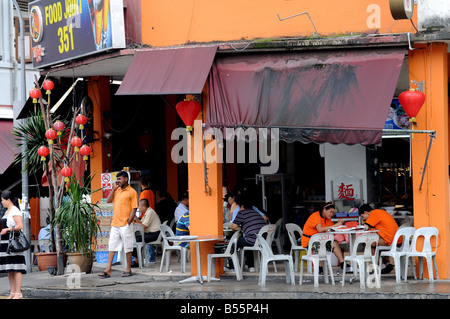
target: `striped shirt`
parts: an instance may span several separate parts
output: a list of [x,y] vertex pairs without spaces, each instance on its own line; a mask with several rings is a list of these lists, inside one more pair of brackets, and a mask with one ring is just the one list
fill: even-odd
[[[189,219],[189,211],[188,211],[180,217],[176,226],[176,236],[186,236],[190,234],[189,228],[190,224]],[[182,242],[177,244],[180,246],[186,247],[190,244],[186,242]]]
[[267,224],[266,222],[258,212],[252,209],[246,209],[238,212],[235,218],[233,223],[240,226],[247,242],[252,245],[255,243],[259,230]]

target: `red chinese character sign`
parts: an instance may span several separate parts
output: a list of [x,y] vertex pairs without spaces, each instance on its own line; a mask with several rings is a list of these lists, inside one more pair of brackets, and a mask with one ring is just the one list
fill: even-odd
[[342,182],[338,188],[338,194],[337,199],[343,199],[351,201],[353,201],[355,200],[354,195],[355,195],[354,186],[353,184],[345,184]]
[[332,181],[332,194],[333,200],[339,209],[345,211],[352,207],[358,207],[362,204],[364,200],[362,194],[362,180],[354,176],[348,175],[344,175],[336,177]]

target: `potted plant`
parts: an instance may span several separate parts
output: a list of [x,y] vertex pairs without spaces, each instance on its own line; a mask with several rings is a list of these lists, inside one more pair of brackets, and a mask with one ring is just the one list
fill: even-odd
[[66,253],[69,264],[77,264],[80,268],[80,272],[90,273],[92,268],[93,250],[94,245],[99,229],[99,224],[94,210],[98,205],[90,203],[91,190],[89,186],[93,176],[89,176],[84,182],[78,180],[73,176],[71,176],[67,190],[68,199],[63,201],[60,206],[56,211],[53,225],[60,224],[62,231],[62,236],[66,245]]

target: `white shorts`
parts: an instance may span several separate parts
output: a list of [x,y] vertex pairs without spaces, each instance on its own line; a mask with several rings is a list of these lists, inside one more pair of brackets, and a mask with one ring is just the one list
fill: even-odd
[[133,231],[134,227],[127,224],[122,227],[111,227],[109,242],[109,251],[120,251],[124,250],[125,253],[132,252],[134,244],[134,236]]

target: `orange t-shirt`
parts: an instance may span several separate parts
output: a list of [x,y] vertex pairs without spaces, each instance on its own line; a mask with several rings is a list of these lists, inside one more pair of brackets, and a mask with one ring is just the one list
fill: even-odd
[[303,228],[303,234],[308,236],[302,236],[301,239],[301,244],[303,247],[307,247],[310,237],[319,232],[316,227],[319,223],[320,224],[324,227],[328,227],[334,225],[334,223],[329,219],[327,219],[321,216],[319,211],[312,213],[307,220]]
[[155,210],[155,196],[152,190],[150,189],[145,189],[141,191],[139,198],[139,200],[143,199],[147,199],[149,203],[149,207]]
[[398,229],[398,225],[392,216],[386,211],[379,209],[375,209],[371,211],[369,216],[365,222],[368,226],[379,230],[378,235],[383,238],[387,245],[391,245],[393,239]]
[[124,189],[119,187],[115,192],[113,202],[114,202],[113,215],[111,226],[116,227],[121,227],[126,225],[128,220],[130,216],[131,210],[136,208],[137,210],[138,204],[138,199],[137,192],[129,185]]

